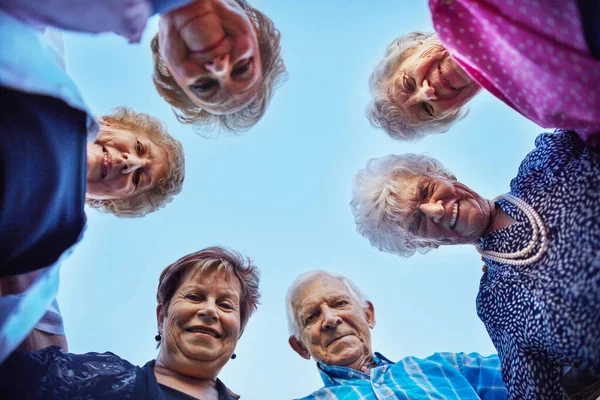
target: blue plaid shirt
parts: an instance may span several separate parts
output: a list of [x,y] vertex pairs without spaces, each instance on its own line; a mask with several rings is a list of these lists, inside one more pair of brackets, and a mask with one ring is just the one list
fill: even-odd
[[325,386],[301,400],[376,400],[455,399],[507,399],[507,393],[501,378],[500,361],[496,355],[484,357],[476,353],[436,353],[424,359],[409,356],[394,364],[379,353],[375,353],[376,366],[370,370],[370,375],[346,367],[328,366],[320,362],[317,364]]

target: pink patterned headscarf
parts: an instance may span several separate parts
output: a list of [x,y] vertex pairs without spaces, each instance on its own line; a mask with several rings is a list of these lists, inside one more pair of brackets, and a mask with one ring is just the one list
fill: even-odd
[[442,43],[460,66],[481,86],[529,119],[545,128],[576,129],[582,138],[592,145],[600,139],[600,61],[591,56],[585,41],[580,21],[579,11],[575,0],[429,0],[434,27]]

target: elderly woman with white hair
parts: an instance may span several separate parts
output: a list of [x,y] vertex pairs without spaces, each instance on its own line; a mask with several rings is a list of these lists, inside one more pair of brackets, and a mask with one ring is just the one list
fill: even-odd
[[446,132],[452,124],[466,115],[466,104],[483,88],[530,120],[545,128],[574,129],[591,146],[596,145],[600,134],[600,58],[592,53],[593,45],[586,42],[585,27],[594,27],[594,22],[580,16],[593,2],[570,0],[532,0],[525,3],[506,0],[429,0],[435,33],[414,32],[399,37],[389,45],[384,56],[376,65],[369,81],[372,99],[367,109],[367,117],[374,126],[384,129],[391,137],[404,140],[418,139],[428,134]]
[[561,398],[563,394],[559,384],[561,367],[571,366],[600,379],[600,226],[600,155],[586,147],[576,133],[571,131],[557,131],[540,135],[536,140],[536,148],[524,160],[510,186],[510,192],[491,201],[483,198],[460,182],[436,160],[426,155],[409,154],[371,159],[356,176],[351,205],[358,231],[380,250],[408,257],[418,251],[424,253],[441,245],[472,244],[483,257],[488,270],[482,277],[477,300],[477,311],[498,351],[503,367],[503,377],[511,398]]

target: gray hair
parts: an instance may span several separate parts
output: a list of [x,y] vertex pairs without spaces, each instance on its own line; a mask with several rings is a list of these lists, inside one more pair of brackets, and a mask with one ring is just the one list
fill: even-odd
[[390,155],[368,160],[364,169],[358,171],[354,178],[354,183],[352,197],[350,204],[358,232],[369,240],[373,246],[382,251],[406,257],[412,256],[417,250],[422,253],[426,253],[432,248],[438,248],[439,244],[431,240],[417,238],[407,232],[402,226],[403,216],[410,211],[408,205],[403,203],[399,197],[405,188],[404,180],[413,177],[419,177],[423,175],[434,176],[441,176],[451,179],[456,180],[455,176],[449,171],[436,159],[424,154],[415,154],[410,153],[401,155]]
[[407,119],[403,111],[393,103],[389,96],[389,86],[394,83],[392,79],[401,63],[406,58],[406,51],[414,48],[423,40],[435,35],[435,33],[413,32],[396,38],[387,48],[385,55],[376,64],[369,80],[369,87],[372,98],[366,110],[366,116],[373,127],[383,129],[392,139],[407,140],[415,140],[420,139],[429,134],[443,133],[450,129],[453,123],[465,117],[468,111],[464,106],[458,110],[441,119],[421,122],[412,122]]
[[300,331],[297,323],[296,314],[292,302],[293,297],[297,289],[306,282],[310,281],[320,275],[326,275],[339,280],[344,284],[349,293],[358,303],[362,308],[367,307],[368,298],[366,296],[350,279],[342,275],[336,274],[323,270],[314,270],[302,274],[295,279],[287,291],[286,300],[286,307],[289,335],[299,338]]

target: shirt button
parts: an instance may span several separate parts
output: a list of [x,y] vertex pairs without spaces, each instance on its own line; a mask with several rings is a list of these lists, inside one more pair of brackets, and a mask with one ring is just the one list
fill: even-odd
[[375,383],[373,384],[375,387],[379,387],[381,385],[379,383]]

